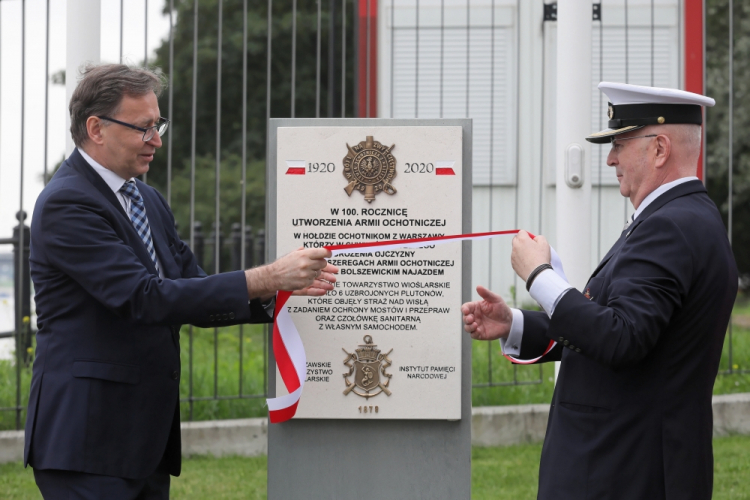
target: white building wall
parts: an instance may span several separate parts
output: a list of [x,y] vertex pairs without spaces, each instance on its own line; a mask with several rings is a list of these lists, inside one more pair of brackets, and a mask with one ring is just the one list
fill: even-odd
[[[415,118],[470,117],[474,119],[474,159],[473,228],[474,232],[520,228],[544,235],[554,246],[556,238],[555,188],[556,22],[543,22],[543,1],[501,0],[449,0],[439,0],[386,0],[379,3],[378,97],[380,117]],[[654,0],[652,17],[652,0],[628,0],[626,9],[623,0],[602,0],[602,21],[593,21],[591,83],[594,88],[591,117],[591,132],[606,128],[606,98],[595,88],[600,80],[619,81],[643,85],[679,87],[681,83],[680,0]],[[592,145],[592,209],[588,215],[591,228],[592,269],[620,234],[624,222],[633,210],[628,200],[621,197],[612,169],[605,164],[609,147]],[[512,286],[517,290],[516,304],[531,303],[523,282],[516,278],[510,265],[510,238],[473,244],[473,284],[485,284],[512,302]],[[654,64],[652,71],[652,23]]]

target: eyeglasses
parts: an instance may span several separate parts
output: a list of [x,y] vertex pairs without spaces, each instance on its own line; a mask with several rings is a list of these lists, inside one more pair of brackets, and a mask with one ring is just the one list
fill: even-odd
[[624,141],[640,138],[646,138],[657,137],[658,134],[651,134],[649,135],[638,136],[623,138],[618,138],[615,136],[612,137],[610,141],[611,143],[611,148],[615,153],[619,152],[618,148],[622,146],[619,142]]
[[143,128],[105,116],[98,116],[98,118],[118,124],[143,132],[142,140],[146,142],[150,141],[157,132],[160,137],[166,133],[170,122],[167,118],[160,117],[155,126]]

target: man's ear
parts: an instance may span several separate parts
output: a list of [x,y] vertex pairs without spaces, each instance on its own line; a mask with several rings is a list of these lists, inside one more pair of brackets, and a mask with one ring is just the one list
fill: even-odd
[[86,126],[89,139],[94,143],[99,145],[103,145],[103,127],[102,120],[95,116],[89,116],[86,122]]
[[671,141],[669,137],[665,135],[661,134],[656,136],[656,143],[655,166],[656,168],[660,168],[664,166],[667,162],[671,153]]

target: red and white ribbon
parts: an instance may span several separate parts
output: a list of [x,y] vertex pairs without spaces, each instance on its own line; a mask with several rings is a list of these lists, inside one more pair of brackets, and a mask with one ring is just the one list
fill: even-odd
[[304,383],[306,370],[306,356],[300,336],[285,305],[292,292],[288,291],[278,291],[276,300],[273,329],[273,349],[275,360],[288,394],[274,398],[267,399],[270,422],[275,423],[283,422],[292,418],[295,414]]
[[[287,391],[287,395],[267,399],[270,423],[278,423],[289,420],[295,415],[304,384],[306,371],[306,357],[303,343],[285,304],[291,295],[289,291],[279,291],[276,298],[275,317],[273,328],[273,349],[278,369]],[[519,230],[502,231],[444,236],[437,237],[382,241],[329,246],[333,256],[345,253],[367,253],[404,248],[419,248],[457,241],[478,241],[506,235],[515,235]],[[542,355],[532,360],[522,360],[503,354],[511,362],[519,364],[530,364],[536,362],[553,349],[557,342],[552,341]],[[563,271],[561,260],[555,251],[551,248],[551,264],[554,271],[567,281]]]

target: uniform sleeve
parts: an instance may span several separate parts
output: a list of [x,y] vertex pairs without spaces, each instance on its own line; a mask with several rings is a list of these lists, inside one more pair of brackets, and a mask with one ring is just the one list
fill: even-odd
[[[548,334],[550,320],[545,312],[532,311],[522,310],[523,317],[524,329],[521,344],[521,349],[518,357],[523,360],[527,360],[536,358],[542,355],[549,345],[550,341]],[[537,362],[560,361],[562,352],[559,344]]]

